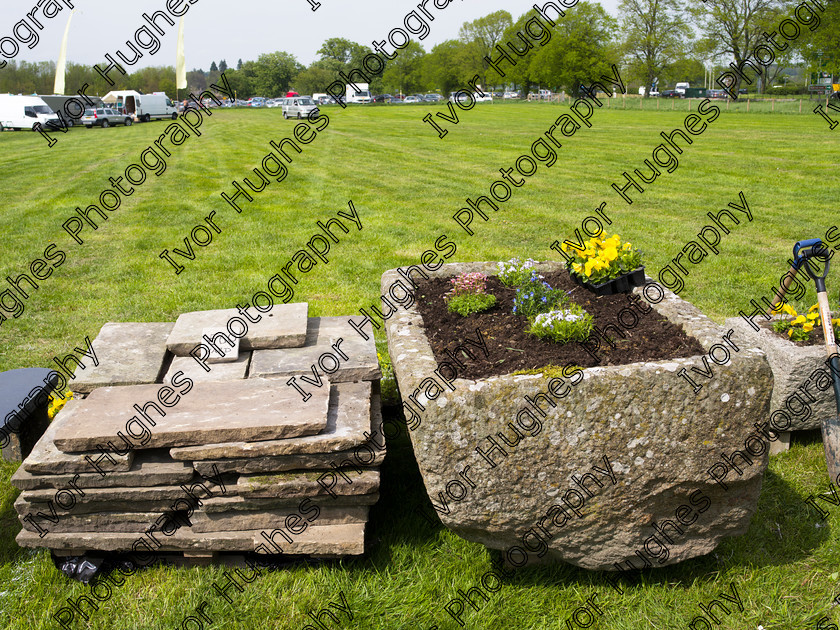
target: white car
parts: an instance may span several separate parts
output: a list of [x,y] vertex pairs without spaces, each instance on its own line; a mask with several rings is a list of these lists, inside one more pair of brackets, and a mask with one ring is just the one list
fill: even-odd
[[405,103],[416,103],[423,102],[419,97],[415,96],[412,95],[405,98],[402,102]]
[[516,99],[520,98],[520,95],[518,91],[509,91],[504,93],[503,98],[506,99]]

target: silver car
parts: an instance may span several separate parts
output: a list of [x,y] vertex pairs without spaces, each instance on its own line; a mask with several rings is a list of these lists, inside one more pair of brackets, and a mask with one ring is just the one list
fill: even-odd
[[309,96],[299,96],[297,97],[287,97],[282,108],[284,118],[296,118],[300,119],[309,116],[311,112],[315,112],[316,117],[318,113],[318,107]]
[[130,115],[120,113],[109,108],[96,108],[94,109],[86,109],[83,114],[80,120],[89,130],[93,126],[98,125],[104,128],[114,125],[123,124],[128,127],[134,122]]

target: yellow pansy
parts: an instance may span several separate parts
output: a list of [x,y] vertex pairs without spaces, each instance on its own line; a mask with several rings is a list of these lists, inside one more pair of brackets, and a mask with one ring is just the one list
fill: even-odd
[[596,265],[597,261],[597,259],[593,258],[587,261],[586,261],[584,270],[585,274],[587,277],[591,276],[592,270],[595,265]]
[[810,320],[815,320],[819,318],[819,314],[817,313],[810,313],[807,315],[807,319]]
[[618,252],[615,246],[609,246],[604,249],[602,253],[603,260],[610,262],[614,260],[618,257]]
[[811,332],[814,328],[814,324],[809,322],[810,323],[804,323],[802,327],[803,331],[807,332]]
[[819,307],[819,303],[815,304],[811,307],[810,306],[809,312],[811,312],[817,310]]
[[579,263],[574,263],[573,262],[572,267],[575,272],[579,274],[582,272],[582,265]]
[[623,246],[623,250],[630,250],[632,246],[630,242],[625,242]]
[[794,331],[793,328],[789,328],[787,332],[788,332],[788,336],[791,337]]
[[800,315],[794,319],[792,323],[795,324],[801,324],[805,323],[806,319],[804,315]]
[[794,317],[798,315],[797,314],[796,310],[792,308],[789,304],[784,304],[781,308],[782,311]]

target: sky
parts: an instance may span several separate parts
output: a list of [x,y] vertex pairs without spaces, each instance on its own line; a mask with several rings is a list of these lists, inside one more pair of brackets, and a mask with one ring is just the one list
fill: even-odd
[[[237,60],[255,60],[260,54],[281,50],[291,53],[306,66],[317,58],[317,51],[323,41],[333,37],[341,37],[370,46],[372,41],[386,38],[391,29],[402,25],[405,15],[415,8],[419,0],[319,0],[321,6],[314,12],[308,0],[244,0],[240,3],[229,0],[197,0],[191,5],[179,0],[188,9],[185,15],[185,51],[187,68],[208,70],[212,61],[226,60],[229,66],[235,67]],[[132,56],[125,40],[134,40],[135,31],[146,23],[141,14],[165,10],[167,0],[142,0],[138,2],[120,2],[116,0],[54,0],[72,4],[77,10],[72,19],[67,54],[68,61],[90,65],[103,62],[105,53],[115,54],[118,49]],[[457,37],[461,24],[504,8],[516,19],[532,7],[536,0],[454,0],[446,9],[435,9],[434,0],[427,0],[426,8],[436,19],[429,23],[430,33],[421,43],[427,51],[440,42]],[[29,61],[56,61],[70,10],[65,7],[52,19],[45,18],[40,8],[33,15],[45,27],[37,33],[41,39],[32,50],[23,44],[15,59]],[[148,66],[175,65],[178,18],[172,27],[161,18],[157,21],[164,30],[160,49],[153,55],[141,48],[143,56],[129,71]],[[10,37],[17,21],[27,19],[26,13],[37,4],[35,0],[15,1],[5,12],[0,32],[0,38]],[[617,0],[605,0],[601,3],[611,15],[617,15]],[[19,31],[23,39],[27,38],[25,31]],[[537,0],[542,7],[547,0]],[[11,50],[7,41],[5,50]]]

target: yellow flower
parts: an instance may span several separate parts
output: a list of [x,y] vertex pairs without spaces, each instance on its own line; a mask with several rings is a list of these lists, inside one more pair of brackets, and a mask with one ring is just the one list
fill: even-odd
[[611,246],[604,249],[602,253],[603,259],[610,262],[614,260],[618,257],[618,252],[615,246]]
[[836,325],[840,325],[840,318],[836,318],[838,319],[833,319],[831,320],[832,324]]
[[810,323],[804,323],[802,327],[803,331],[807,332],[811,332],[812,331],[814,327],[813,323],[808,322]]
[[794,319],[792,323],[795,324],[801,324],[805,323],[806,319],[804,315],[800,315]]
[[579,274],[582,272],[582,265],[579,263],[574,263],[573,262],[572,267],[575,272]]
[[585,269],[584,269],[586,277],[590,277],[592,272],[593,267],[596,265],[598,259],[592,258],[585,263]]
[[798,315],[797,314],[796,310],[792,308],[789,304],[784,304],[781,308],[782,311],[794,317]]
[[810,313],[807,315],[807,319],[810,320],[815,320],[819,318],[819,314],[817,313]]
[[791,337],[792,337],[793,331],[793,329],[791,328],[789,329],[788,330],[788,336]]
[[625,242],[623,246],[623,250],[628,251],[626,250],[630,250],[632,246],[631,243],[627,242]]
[[811,312],[817,310],[819,307],[819,303],[815,304],[811,307],[810,306],[809,312]]

